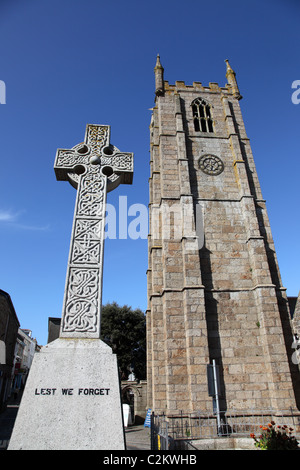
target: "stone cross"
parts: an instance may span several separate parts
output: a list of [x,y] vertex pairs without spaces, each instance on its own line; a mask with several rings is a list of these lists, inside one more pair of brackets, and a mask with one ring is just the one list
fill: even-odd
[[106,194],[117,187],[120,183],[131,184],[133,177],[133,154],[120,152],[116,147],[110,144],[110,125],[88,125],[86,129],[85,141],[70,149],[57,149],[54,167],[57,180],[67,180],[77,191],[67,272],[60,333],[60,337],[71,338],[100,338],[100,328],[102,293],[103,258]]

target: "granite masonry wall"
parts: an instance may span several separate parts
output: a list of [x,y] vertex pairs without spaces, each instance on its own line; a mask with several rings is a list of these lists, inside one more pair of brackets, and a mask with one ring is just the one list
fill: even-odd
[[[240,97],[234,75],[228,75],[228,83],[224,88],[213,82],[206,87],[197,81],[190,86],[178,81],[173,86],[164,81],[157,94],[150,127],[150,152],[149,207],[150,219],[149,242],[147,332],[148,354],[148,406],[157,412],[176,413],[180,411],[212,410],[212,399],[208,395],[206,367],[214,358],[220,369],[221,408],[242,410],[274,408],[296,410],[300,401],[299,388],[299,374],[291,360],[293,339],[287,299],[281,280],[265,202],[262,195],[250,145],[245,129],[239,102]],[[195,131],[192,102],[201,98],[209,105],[213,124],[213,132]],[[156,84],[159,71],[159,67],[156,71]],[[196,219],[197,210],[202,216]]]

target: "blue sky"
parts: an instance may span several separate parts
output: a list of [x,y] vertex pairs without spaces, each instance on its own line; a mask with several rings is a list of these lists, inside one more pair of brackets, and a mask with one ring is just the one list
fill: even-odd
[[[289,296],[296,296],[300,288],[299,209],[299,136],[300,106],[292,103],[292,82],[299,79],[300,7],[298,0],[233,0],[208,2],[200,0],[143,2],[134,0],[0,0],[0,79],[6,84],[6,104],[0,104],[0,288],[10,294],[22,327],[31,329],[40,344],[47,342],[48,316],[61,316],[68,254],[76,192],[68,183],[56,181],[53,167],[56,148],[70,148],[84,140],[86,123],[111,124],[111,143],[121,150],[135,153],[135,172],[132,186],[120,186],[108,196],[108,202],[118,207],[119,196],[128,196],[128,206],[136,203],[148,205],[149,147],[150,109],[154,103],[154,69],[157,53],[160,53],[166,79],[172,84],[183,79],[188,85],[197,80],[206,85],[210,82],[226,83],[224,60],[228,58],[236,74],[243,99],[240,103],[267,207],[284,285]],[[147,240],[116,240],[105,241],[103,302],[115,301],[145,310],[147,305],[146,286]]]

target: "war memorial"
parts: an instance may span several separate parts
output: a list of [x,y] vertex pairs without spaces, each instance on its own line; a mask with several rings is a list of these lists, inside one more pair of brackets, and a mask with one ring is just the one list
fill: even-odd
[[[172,418],[181,413],[211,412],[216,404],[209,389],[209,370],[218,371],[218,409],[226,426],[226,413],[237,409],[243,417],[262,410],[271,410],[297,419],[299,426],[300,382],[299,366],[292,360],[295,334],[291,321],[286,290],[282,283],[268,216],[240,106],[241,96],[234,71],[226,59],[226,85],[177,82],[173,85],[164,79],[164,70],[158,55],[155,70],[155,101],[150,126],[149,230],[148,242],[147,375],[148,408],[158,415]],[[54,167],[57,180],[68,181],[77,191],[59,339],[45,346],[35,357],[10,443],[9,449],[108,449],[121,450],[125,448],[117,363],[117,359],[109,347],[100,340],[105,206],[107,193],[122,183],[131,185],[133,174],[133,154],[119,151],[110,141],[110,126],[87,124],[84,141],[70,149],[58,149]]]

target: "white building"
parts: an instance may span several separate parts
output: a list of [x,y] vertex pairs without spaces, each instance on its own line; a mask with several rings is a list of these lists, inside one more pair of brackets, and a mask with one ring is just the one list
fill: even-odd
[[30,368],[33,360],[34,353],[40,349],[35,338],[32,338],[32,330],[18,328],[18,335],[15,350],[14,378],[13,387],[14,390],[18,390],[24,385]]

